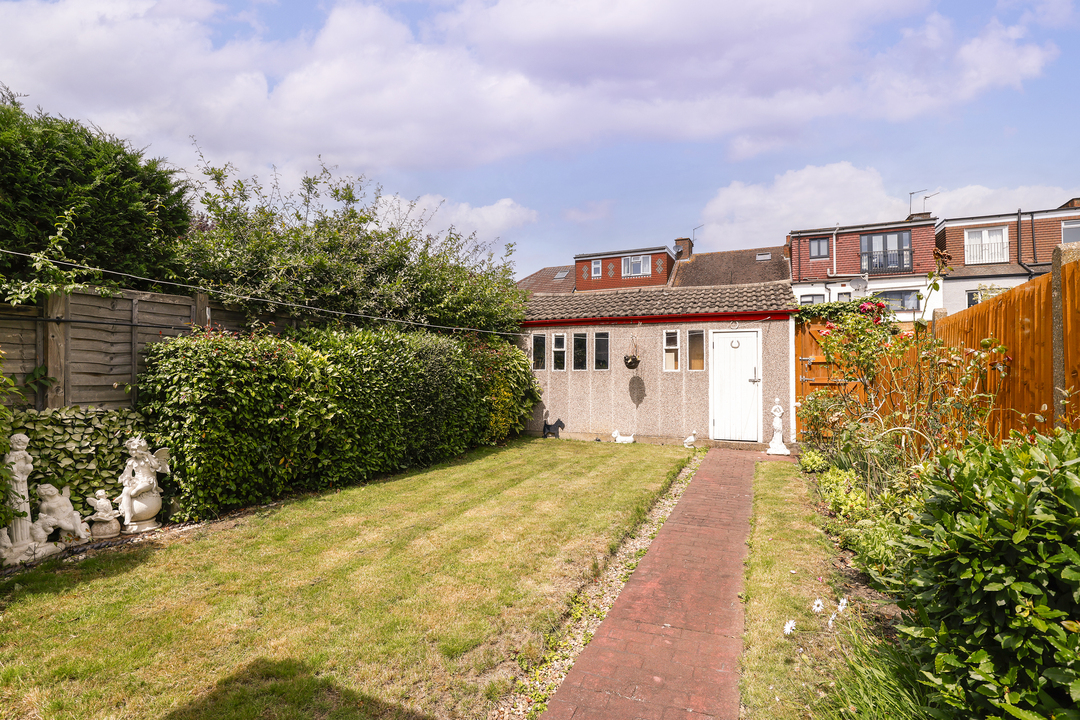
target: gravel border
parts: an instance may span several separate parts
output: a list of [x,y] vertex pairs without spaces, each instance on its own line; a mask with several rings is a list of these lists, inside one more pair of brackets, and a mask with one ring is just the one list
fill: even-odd
[[574,663],[614,603],[641,558],[648,549],[660,528],[672,512],[705,456],[706,451],[699,448],[663,496],[658,499],[644,521],[631,536],[625,539],[615,554],[609,558],[601,574],[581,588],[570,602],[570,613],[554,636],[560,638],[555,648],[547,651],[540,666],[517,678],[517,685],[512,693],[502,698],[487,716],[487,720],[506,720],[539,716],[546,707],[546,700],[554,695]]

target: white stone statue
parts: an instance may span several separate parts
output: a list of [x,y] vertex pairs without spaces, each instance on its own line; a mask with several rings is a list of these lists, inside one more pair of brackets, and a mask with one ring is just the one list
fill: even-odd
[[782,418],[784,411],[780,403],[779,398],[775,398],[775,403],[771,411],[774,417],[772,424],[773,430],[773,436],[766,453],[773,455],[790,455],[790,451],[786,447],[783,442],[783,427]]
[[28,485],[28,478],[33,469],[32,456],[26,451],[30,440],[25,434],[19,433],[10,437],[11,451],[4,457],[4,463],[11,468],[13,474],[12,483],[12,489],[16,497],[12,498],[12,505],[15,510],[25,513],[23,517],[15,517],[11,524],[9,541],[13,547],[25,544],[31,541],[30,534],[30,507]]
[[[37,493],[40,498],[38,523],[42,522],[47,518],[51,518],[54,526],[61,528],[61,541],[67,541],[86,540],[91,536],[88,524],[84,522],[81,516],[74,508],[70,500],[70,487],[65,487],[62,493],[49,483],[42,483],[37,488]],[[39,541],[34,537],[35,542]]]
[[147,442],[142,437],[132,437],[125,444],[130,456],[118,479],[125,489],[115,499],[124,518],[124,533],[136,533],[161,527],[155,518],[162,505],[159,485],[157,481],[157,472],[168,473],[169,452],[164,447],[153,454],[149,452]]
[[48,542],[48,536],[58,527],[56,519],[48,515],[41,515],[28,529],[30,537],[28,541],[14,546],[11,542],[7,530],[0,530],[0,557],[5,565],[11,565],[38,560],[59,553],[65,548],[65,544],[60,542]]
[[122,514],[115,509],[105,490],[100,489],[95,492],[95,496],[85,498],[89,506],[95,509],[94,513],[86,519],[94,521],[91,530],[91,534],[96,539],[105,539],[118,536],[121,530],[119,522],[116,518]]

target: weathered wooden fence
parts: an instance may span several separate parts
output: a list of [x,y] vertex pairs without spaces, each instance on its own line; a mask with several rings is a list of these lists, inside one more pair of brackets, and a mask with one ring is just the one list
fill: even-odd
[[[183,296],[124,290],[118,297],[104,297],[87,293],[49,296],[48,300],[35,306],[0,305],[0,351],[4,352],[4,374],[20,379],[41,365],[56,382],[36,399],[38,407],[62,407],[68,405],[107,407],[132,406],[137,398],[137,374],[142,371],[145,345],[189,332],[195,323],[230,330],[242,330],[247,322],[244,314],[209,301],[205,295]],[[282,316],[269,318],[280,325],[295,324],[296,320]]]
[[[960,349],[978,349],[983,339],[994,338],[1008,348],[1009,370],[1007,374],[987,373],[990,390],[997,393],[997,400],[989,419],[989,430],[999,438],[1007,437],[1011,430],[1023,430],[1032,424],[1046,431],[1055,424],[1080,424],[1080,242],[1055,248],[1052,272],[953,315],[934,318],[933,333],[947,344]],[[797,376],[796,393],[798,402],[815,390],[835,385],[818,339],[825,323],[803,323],[796,330]],[[1036,415],[1044,416],[1046,422],[1036,423],[1032,418]],[[797,429],[801,440],[802,424],[798,420]],[[1060,401],[1071,396],[1072,400],[1063,406]]]

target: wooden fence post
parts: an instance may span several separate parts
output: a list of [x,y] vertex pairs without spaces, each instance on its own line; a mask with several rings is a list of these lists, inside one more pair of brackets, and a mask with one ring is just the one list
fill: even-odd
[[[46,393],[46,408],[58,408],[66,406],[67,388],[67,345],[67,324],[60,322],[47,322],[44,347],[45,361],[48,376],[55,378],[55,382]],[[68,296],[64,294],[49,294],[46,303],[46,319],[66,319],[68,307]]]
[[208,294],[200,292],[195,294],[195,324],[208,328],[211,327],[211,313]]
[[[1067,264],[1080,261],[1080,243],[1070,243],[1057,246],[1053,249],[1051,294],[1052,302],[1052,347],[1053,387],[1051,416],[1053,425],[1057,427],[1065,427],[1067,412],[1062,403],[1066,396],[1064,391],[1067,389],[1064,328],[1065,322],[1066,300],[1062,280],[1062,267]],[[1079,298],[1069,298],[1070,303],[1076,303]],[[1074,392],[1080,388],[1073,388]]]

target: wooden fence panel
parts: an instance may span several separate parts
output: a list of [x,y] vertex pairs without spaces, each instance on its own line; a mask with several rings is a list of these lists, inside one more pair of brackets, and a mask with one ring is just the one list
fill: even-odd
[[1062,337],[1064,376],[1063,389],[1068,391],[1073,399],[1066,408],[1065,419],[1072,427],[1076,427],[1080,421],[1080,261],[1061,265],[1062,313]]
[[40,315],[40,309],[34,306],[12,308],[12,312],[0,314],[0,349],[3,353],[3,375],[14,378],[18,384],[27,374],[43,363],[42,328],[37,319]]
[[1043,432],[1050,428],[1050,405],[1053,395],[1053,319],[1051,295],[1052,276],[1047,274],[954,315],[937,321],[934,333],[952,347],[978,349],[983,338],[995,338],[1006,346],[1010,369],[1006,376],[990,372],[991,388],[998,393],[996,408],[991,412],[989,430],[1001,439],[1007,437],[1011,429],[1024,430],[1023,414],[1041,414],[1047,421],[1039,426]]
[[130,405],[131,399],[125,387],[135,382],[132,372],[134,353],[131,342],[133,298],[127,297],[102,297],[84,294],[72,294],[67,313],[65,357],[65,366],[69,380],[64,404],[116,408]]

